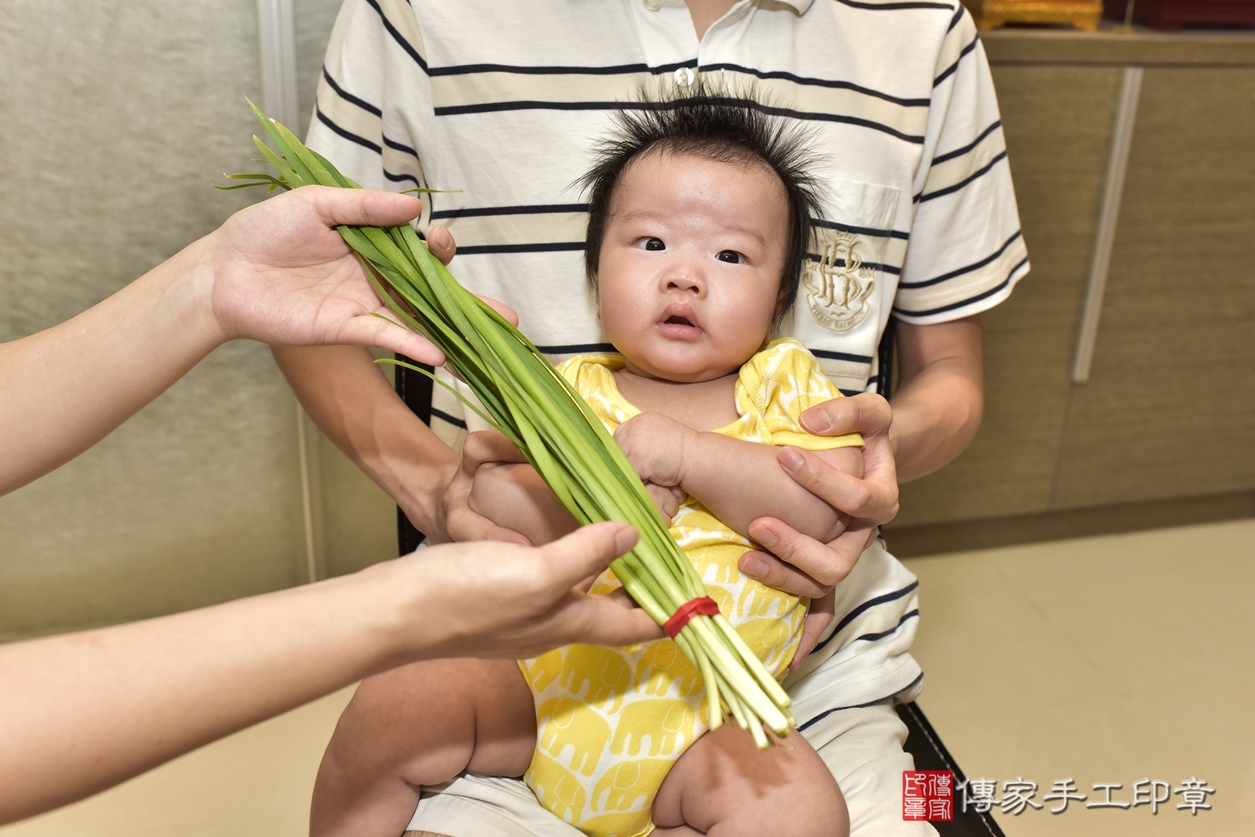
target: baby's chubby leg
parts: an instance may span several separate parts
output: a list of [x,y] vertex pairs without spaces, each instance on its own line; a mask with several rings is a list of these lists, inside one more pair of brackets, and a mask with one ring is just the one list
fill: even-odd
[[727,723],[699,738],[680,758],[666,778],[655,799],[653,817],[658,837],[701,834],[719,837],[847,837],[849,830],[848,812],[841,791],[822,759],[800,734],[794,733],[760,752],[749,733]]
[[531,693],[515,660],[452,659],[420,662],[364,680],[340,719],[320,766],[313,795],[310,832],[313,837],[339,835],[397,837],[403,832],[416,807],[421,787],[447,782],[465,770],[495,776],[521,776],[531,763],[536,741],[535,711]]

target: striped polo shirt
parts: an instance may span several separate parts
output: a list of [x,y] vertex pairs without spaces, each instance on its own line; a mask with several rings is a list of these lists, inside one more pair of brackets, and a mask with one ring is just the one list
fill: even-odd
[[[452,271],[469,289],[505,302],[519,312],[521,329],[556,363],[577,352],[610,350],[585,285],[582,259],[587,217],[584,198],[573,184],[591,166],[593,142],[607,135],[614,110],[649,85],[688,85],[699,75],[734,90],[751,84],[772,112],[805,123],[822,158],[817,174],[827,200],[793,312],[779,330],[809,348],[838,387],[849,394],[880,387],[877,347],[891,315],[912,324],[932,324],[975,314],[1003,300],[1028,269],[991,75],[975,27],[959,0],[794,0],[783,2],[740,1],[699,40],[683,0],[529,0],[525,2],[398,0],[347,0],[337,20],[321,77],[308,142],[364,187],[399,190],[418,186],[453,191],[425,196],[419,231],[444,223],[459,244]],[[853,599],[838,603],[839,645],[896,632],[915,614],[913,579],[896,561],[874,583],[840,586]],[[432,427],[448,441],[466,424],[460,404],[436,387]],[[888,695],[905,685],[890,677],[877,686]]]

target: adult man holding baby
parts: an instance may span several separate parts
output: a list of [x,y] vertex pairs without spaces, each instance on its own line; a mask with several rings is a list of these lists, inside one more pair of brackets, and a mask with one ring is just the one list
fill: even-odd
[[[439,4],[348,0],[336,24],[324,69],[309,143],[366,187],[461,189],[460,193],[430,196],[419,224],[434,249],[449,256],[457,243],[456,275],[474,291],[501,300],[519,311],[521,328],[556,362],[607,343],[584,289],[581,257],[587,214],[572,183],[589,167],[592,139],[641,83],[687,86],[700,76],[734,88],[751,83],[814,131],[823,160],[816,174],[831,196],[791,319],[779,331],[804,343],[848,397],[813,408],[802,421],[815,435],[861,434],[867,442],[864,479],[838,474],[810,455],[787,449],[779,462],[797,481],[851,517],[851,526],[829,545],[809,540],[774,518],[752,523],[752,538],[776,556],[747,552],[740,571],[784,591],[818,598],[836,587],[831,611],[813,611],[806,638],[816,648],[787,681],[802,732],[821,754],[847,797],[853,834],[921,833],[899,813],[904,731],[891,705],[917,696],[923,675],[908,653],[918,616],[915,580],[875,536],[897,510],[897,481],[922,477],[956,457],[976,433],[983,405],[979,313],[1002,301],[1028,269],[991,80],[973,25],[959,2],[713,2],[658,0],[619,3]],[[394,498],[418,528],[435,540],[521,539],[470,511],[466,500],[480,465],[510,456],[491,434],[471,434],[457,454],[467,423],[456,400],[437,391],[430,430],[407,411],[361,351],[334,348],[276,351],[281,366],[318,425]],[[420,804],[410,828],[460,835],[574,832],[539,808],[523,786],[466,776]],[[408,724],[405,668],[369,683],[373,712],[390,711],[389,724]],[[878,350],[892,315],[896,324],[900,378],[889,405]]]

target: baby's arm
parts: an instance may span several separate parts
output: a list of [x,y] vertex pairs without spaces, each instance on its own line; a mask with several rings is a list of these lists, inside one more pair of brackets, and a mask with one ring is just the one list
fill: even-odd
[[[476,473],[468,503],[471,509],[500,527],[511,529],[527,538],[533,546],[540,546],[577,529],[577,521],[562,506],[532,466],[525,463],[492,463],[481,467]],[[668,526],[684,499],[683,491],[651,484],[646,487]]]
[[[634,417],[620,427],[614,436],[643,480],[660,486],[677,487],[699,500],[718,518],[746,538],[750,522],[761,517],[775,517],[807,536],[826,543],[841,534],[849,518],[799,485],[784,471],[777,460],[778,447],[735,439],[717,433],[697,431],[660,413],[648,412]],[[847,447],[812,452],[834,467],[861,478],[863,473],[862,448]]]

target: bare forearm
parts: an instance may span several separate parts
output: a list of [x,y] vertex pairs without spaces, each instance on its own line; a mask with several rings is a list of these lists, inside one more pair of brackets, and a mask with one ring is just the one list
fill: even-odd
[[342,452],[396,500],[419,529],[438,540],[443,540],[444,521],[439,490],[446,486],[459,461],[457,454],[432,433],[397,396],[367,349],[344,346],[305,348],[272,348],[276,361],[314,422]]
[[176,381],[221,343],[242,337],[280,345],[385,345],[435,363],[444,358],[427,340],[372,315],[383,309],[355,256],[334,227],[339,224],[398,224],[414,216],[421,205],[413,199],[389,193],[313,187],[278,196],[233,215],[220,229],[195,242],[118,293],[62,325],[0,347],[0,495],[43,475],[94,444]]
[[[685,447],[681,488],[704,504],[718,518],[735,531],[748,538],[749,523],[763,517],[772,517],[783,521],[800,532],[821,541],[831,540],[843,527],[843,519],[837,510],[793,480],[780,466],[777,447],[734,439],[716,433],[704,432],[695,435],[691,447]],[[861,457],[857,447],[824,452],[824,457],[838,459],[848,456],[853,460]],[[856,466],[852,460],[846,467]]]
[[[149,621],[0,647],[0,717],[7,719],[0,732],[0,823],[26,817],[102,790],[187,751],[326,694],[386,667],[399,635],[396,584],[380,584],[391,568],[366,574]],[[407,578],[409,597],[423,596]]]
[[662,634],[647,614],[608,597],[585,595],[574,588],[635,545],[638,534],[626,524],[602,522],[541,548],[489,542],[443,545],[371,567],[352,576],[187,613],[83,633],[0,646],[0,823],[35,814],[103,789],[187,751],[380,671],[417,660],[474,656],[521,660],[573,642],[622,646],[657,638]]
[[893,443],[900,482],[906,482],[934,472],[957,457],[973,439],[981,421],[983,402],[979,389],[962,375],[953,374],[943,366],[933,368],[919,377],[893,399],[894,415],[890,436]]
[[0,345],[0,479],[0,495],[9,492],[55,469],[99,441],[165,390],[225,340],[212,315],[209,292],[211,286],[203,239],[154,269],[118,293],[67,322],[31,336]]
[[893,446],[899,482],[905,482],[932,473],[958,456],[974,438],[983,417],[983,372],[979,316],[931,326],[900,327],[898,334],[903,384],[891,400],[893,415],[889,436]]

